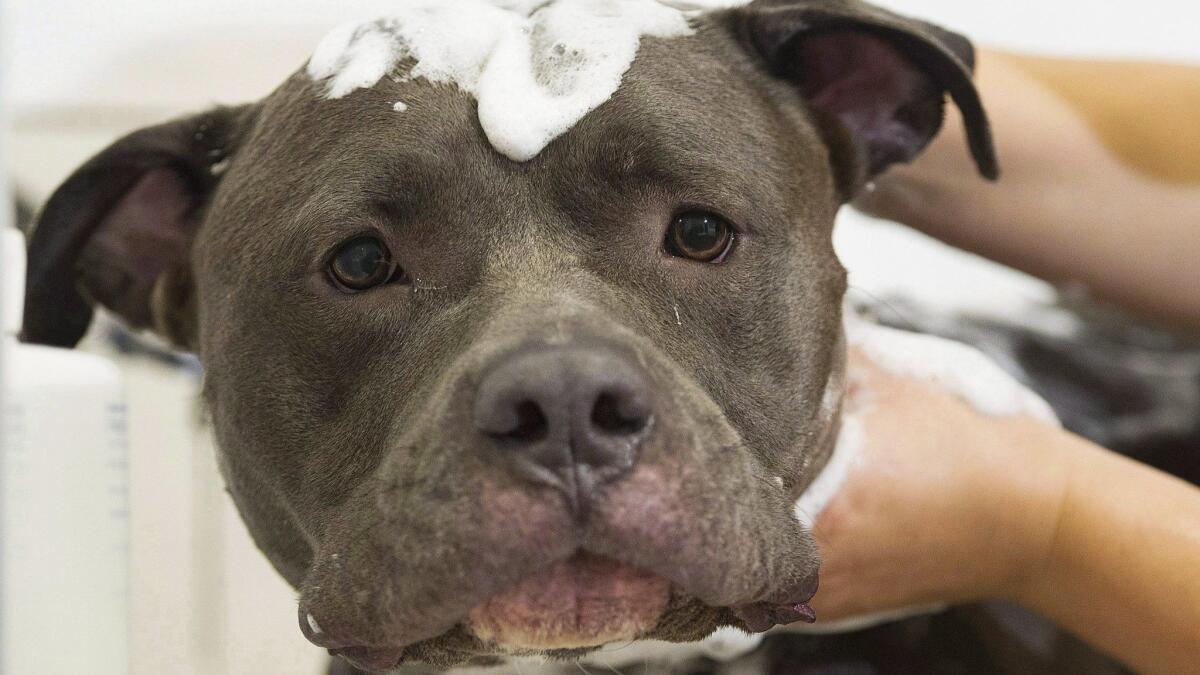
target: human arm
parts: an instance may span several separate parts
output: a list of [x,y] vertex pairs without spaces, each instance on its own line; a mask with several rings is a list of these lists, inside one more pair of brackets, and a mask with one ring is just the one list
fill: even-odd
[[813,604],[821,622],[907,607],[998,598],[1010,599],[1042,613],[1132,667],[1145,672],[1186,672],[1200,661],[1200,489],[1028,418],[989,418],[932,385],[888,374],[852,349],[846,415],[857,416],[864,425],[865,445],[846,483],[816,521],[815,535],[823,556],[821,589]]
[[898,221],[950,243],[1059,284],[1081,283],[1090,293],[1153,318],[1200,332],[1200,140],[1196,115],[1200,107],[1200,67],[1030,58],[983,50],[978,56],[977,81],[993,125],[1003,175],[995,184],[980,180],[970,165],[957,112],[948,111],[946,127],[914,165],[894,168],[858,199],[855,205],[872,214]]

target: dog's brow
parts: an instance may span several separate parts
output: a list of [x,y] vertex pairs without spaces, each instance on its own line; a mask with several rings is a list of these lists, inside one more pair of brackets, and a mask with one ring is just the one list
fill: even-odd
[[640,192],[650,188],[662,191],[700,206],[750,211],[753,205],[747,202],[769,199],[770,184],[755,172],[737,168],[748,164],[737,159],[664,141],[633,146],[600,148],[588,163],[587,173],[597,184],[610,185],[615,189]]
[[401,220],[419,211],[424,203],[435,196],[459,171],[448,158],[429,153],[390,150],[380,150],[386,154],[369,162],[358,163],[350,170],[353,174],[317,187],[316,193],[307,201],[302,211],[325,218],[334,217],[361,218],[365,209],[369,214],[387,221]]

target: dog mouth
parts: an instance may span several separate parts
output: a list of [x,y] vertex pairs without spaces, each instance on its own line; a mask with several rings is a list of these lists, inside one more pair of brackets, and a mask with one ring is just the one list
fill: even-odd
[[466,627],[479,639],[503,649],[515,651],[588,648],[636,638],[654,627],[667,608],[671,587],[667,579],[634,566],[587,552],[579,552],[571,557],[533,574],[485,601],[470,612]]
[[[442,668],[501,655],[569,658],[602,646],[651,638],[682,642],[698,640],[721,624],[759,632],[778,624],[813,620],[809,600],[817,589],[817,558],[802,525],[792,516],[788,496],[735,463],[705,465],[702,483],[696,466],[675,461],[641,465],[607,492],[583,526],[551,495],[520,486],[480,487],[478,520],[463,521],[459,513],[439,509],[441,538],[432,552],[400,550],[392,544],[398,528],[411,520],[379,520],[377,533],[334,522],[308,573],[297,611],[304,637],[368,671],[386,671],[403,662],[428,662]],[[403,511],[405,498],[425,498],[415,491],[388,494],[387,504]],[[364,488],[365,509],[378,509],[377,494]],[[340,518],[358,517],[361,511],[345,507]],[[720,491],[705,489],[714,482],[731,487]]]

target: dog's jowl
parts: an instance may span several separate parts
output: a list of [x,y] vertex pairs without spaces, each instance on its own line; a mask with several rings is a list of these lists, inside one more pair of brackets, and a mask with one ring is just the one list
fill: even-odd
[[[911,160],[939,129],[947,97],[961,108],[981,173],[996,174],[986,120],[971,81],[972,47],[958,35],[851,0],[757,2],[703,13],[652,0],[627,3],[641,22],[617,29],[589,3],[560,0],[495,11],[508,28],[482,31],[525,58],[484,60],[471,80],[466,54],[482,32],[416,10],[344,33],[265,99],[139,130],[106,149],[73,174],[45,206],[31,241],[25,340],[71,346],[84,334],[96,304],[199,355],[224,478],[257,544],[300,594],[298,619],[305,636],[365,669],[384,670],[412,661],[447,667],[525,653],[574,658],[603,644],[634,639],[698,640],[722,625],[757,630],[811,618],[819,563],[809,532],[795,519],[792,505],[826,460],[838,425],[826,384],[841,382],[843,271],[831,247],[836,210],[889,164]],[[503,92],[538,51],[546,68],[580,57],[579,77],[609,78],[610,88],[530,71],[531,83]],[[588,30],[555,32],[563,16],[623,45],[628,54],[589,51]],[[404,29],[404,16],[430,21],[444,54]],[[380,43],[394,58],[374,74],[353,59]],[[512,118],[534,119],[517,135]]]

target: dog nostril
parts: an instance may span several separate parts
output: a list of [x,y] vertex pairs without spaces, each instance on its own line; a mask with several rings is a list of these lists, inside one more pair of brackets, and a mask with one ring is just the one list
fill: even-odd
[[641,431],[646,425],[648,416],[636,413],[630,414],[628,410],[622,410],[621,402],[613,394],[605,392],[600,394],[593,407],[591,418],[592,424],[600,430],[613,435],[632,435]]
[[519,479],[558,489],[567,496],[572,509],[582,509],[596,487],[626,475],[638,461],[642,444],[655,424],[652,390],[641,370],[624,355],[601,347],[534,345],[501,357],[501,361],[482,373],[476,386],[470,412],[475,433],[482,435],[480,447],[490,461],[501,464]]
[[533,401],[527,400],[517,404],[515,408],[516,424],[510,431],[492,434],[495,438],[523,443],[533,443],[544,439],[548,432],[548,422],[540,405]]

